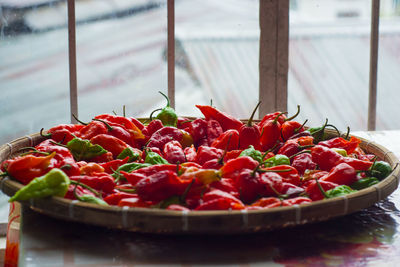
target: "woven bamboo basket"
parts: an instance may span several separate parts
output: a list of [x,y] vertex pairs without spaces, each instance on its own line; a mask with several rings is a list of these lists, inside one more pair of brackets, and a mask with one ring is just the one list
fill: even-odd
[[[262,210],[240,211],[193,211],[185,212],[155,209],[108,206],[107,207],[56,197],[26,201],[21,204],[28,206],[33,210],[59,219],[130,231],[152,233],[195,234],[203,233],[212,234],[223,234],[244,233],[264,231],[326,220],[352,213],[371,206],[375,203],[386,198],[398,188],[400,168],[395,168],[393,172],[385,179],[376,185],[345,196],[287,207],[280,207]],[[21,148],[29,146],[35,146],[45,139],[38,134],[33,134],[15,140],[0,147],[0,162],[16,155]],[[399,162],[394,153],[379,145],[362,138],[361,146],[366,152],[374,154],[380,159],[389,162],[393,169]],[[24,185],[5,177],[0,181],[0,189],[6,194],[11,196]]]

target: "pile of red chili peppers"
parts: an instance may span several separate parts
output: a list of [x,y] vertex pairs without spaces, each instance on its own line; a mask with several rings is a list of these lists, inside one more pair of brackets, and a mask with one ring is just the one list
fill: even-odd
[[[151,120],[145,123],[131,117],[103,114],[84,124],[61,124],[41,134],[47,138],[37,146],[24,149],[26,153],[1,163],[3,173],[26,185],[36,178],[45,176],[51,170],[56,168],[63,171],[69,179],[66,190],[65,198],[106,205],[168,209],[173,210],[252,210],[294,205],[348,194],[375,184],[389,175],[392,169],[386,162],[377,160],[374,155],[367,154],[359,147],[360,141],[357,137],[337,137],[326,139],[327,123],[320,127],[306,129],[304,125],[289,118],[282,112],[267,114],[258,123],[252,122],[257,106],[249,120],[245,123],[209,105],[195,105],[205,117],[194,119],[178,117],[167,101],[167,106],[160,111],[156,117],[150,116]],[[25,189],[27,197],[44,197],[43,193]],[[47,196],[53,191],[47,189]]]

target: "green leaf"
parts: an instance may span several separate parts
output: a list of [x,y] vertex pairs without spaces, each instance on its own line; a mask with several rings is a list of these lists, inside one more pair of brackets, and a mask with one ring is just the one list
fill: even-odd
[[108,152],[104,148],[97,144],[93,145],[89,140],[84,140],[79,138],[75,138],[73,139],[67,143],[67,148],[70,150],[74,157],[76,161],[87,160],[103,154]]

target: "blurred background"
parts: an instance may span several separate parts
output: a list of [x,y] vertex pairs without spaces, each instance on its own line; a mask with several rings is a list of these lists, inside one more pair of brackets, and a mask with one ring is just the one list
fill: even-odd
[[[97,114],[115,112],[121,115],[124,104],[128,116],[147,117],[152,110],[165,105],[165,101],[158,91],[167,91],[167,67],[166,56],[167,34],[167,13],[166,0],[76,0],[78,94],[79,118],[84,121],[88,121]],[[290,0],[290,23],[288,105],[289,114],[295,113],[297,104],[301,105],[301,113],[297,120],[302,121],[309,119],[308,126],[322,125],[326,118],[344,132],[348,125],[353,130],[367,130],[371,0]],[[209,104],[211,99],[217,108],[240,118],[248,118],[258,100],[259,0],[175,0],[176,34],[176,108],[179,115],[201,116],[194,104]],[[0,0],[0,144],[60,123],[69,123],[68,38],[66,0]],[[400,0],[381,0],[381,9],[378,78],[377,130],[400,129],[400,122],[397,118],[400,77]],[[7,221],[7,198],[2,194],[0,201],[0,221]]]

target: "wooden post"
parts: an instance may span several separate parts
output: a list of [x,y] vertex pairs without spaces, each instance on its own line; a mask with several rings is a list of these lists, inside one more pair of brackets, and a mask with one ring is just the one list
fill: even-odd
[[168,0],[167,11],[168,20],[167,24],[168,30],[168,45],[167,43],[168,55],[168,96],[170,100],[170,104],[172,108],[175,108],[175,9],[174,0]]
[[377,95],[377,85],[378,55],[379,33],[379,20],[380,4],[380,0],[372,0],[371,23],[370,46],[370,60],[369,83],[369,94],[368,117],[368,130],[376,130],[376,117]]
[[259,98],[261,102],[259,113],[261,116],[267,113],[279,110],[282,111],[287,111],[287,96],[288,61],[289,43],[289,0],[260,0],[259,20],[260,24],[260,43],[259,66]]
[[75,0],[68,0],[68,36],[69,44],[68,42],[69,48],[69,72],[70,94],[70,113],[71,111],[70,117],[71,123],[77,123],[73,116],[74,115],[78,118],[77,83],[77,79],[76,56],[76,36],[75,13]]

